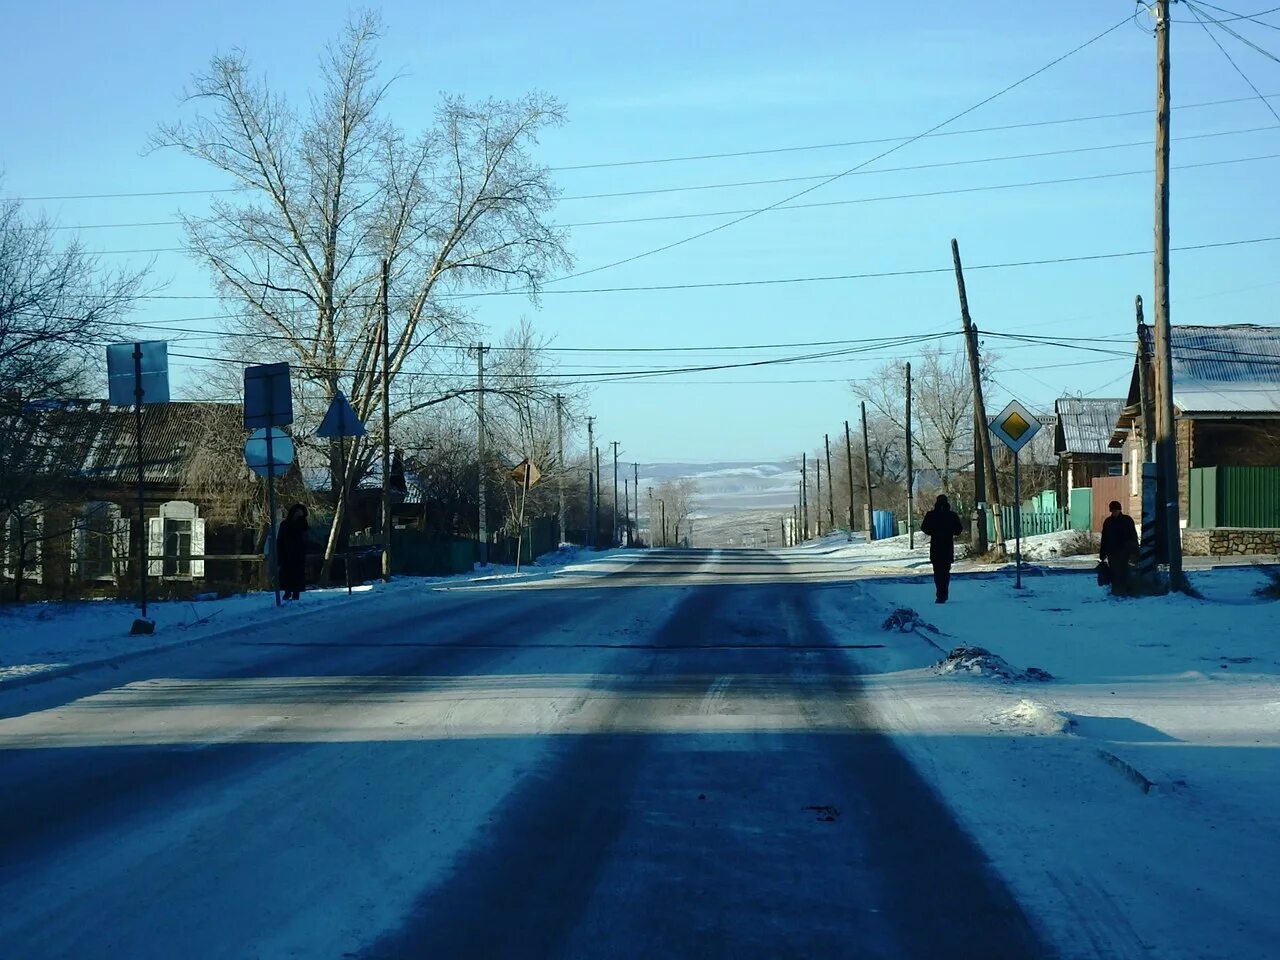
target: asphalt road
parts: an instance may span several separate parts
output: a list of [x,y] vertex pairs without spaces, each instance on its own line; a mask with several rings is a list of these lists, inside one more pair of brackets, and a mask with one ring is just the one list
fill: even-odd
[[815,561],[785,561],[763,551],[654,551],[637,560],[521,586],[483,585],[388,598],[358,620],[323,611],[101,671],[0,694],[0,951],[4,958],[193,958],[706,957],[1037,958],[1051,955],[953,816],[875,724],[860,693],[856,645],[918,640],[875,630],[835,638],[813,614],[816,591],[862,589]]

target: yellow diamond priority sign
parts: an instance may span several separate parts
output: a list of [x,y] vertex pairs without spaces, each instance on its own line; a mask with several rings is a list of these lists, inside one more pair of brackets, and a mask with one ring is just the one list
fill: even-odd
[[1002,412],[995,417],[991,423],[991,431],[1012,451],[1016,453],[1032,439],[1041,429],[1041,424],[1024,406],[1015,400],[1010,402]]

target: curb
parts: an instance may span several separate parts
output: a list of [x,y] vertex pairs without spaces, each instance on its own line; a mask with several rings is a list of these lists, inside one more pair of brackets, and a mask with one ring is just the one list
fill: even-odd
[[1124,776],[1138,787],[1143,794],[1148,794],[1156,788],[1156,784],[1139,771],[1131,764],[1112,753],[1098,748],[1097,752],[1100,758],[1115,768]]

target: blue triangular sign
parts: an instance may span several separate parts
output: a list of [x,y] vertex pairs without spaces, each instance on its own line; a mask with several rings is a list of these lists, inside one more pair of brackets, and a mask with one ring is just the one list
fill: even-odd
[[365,424],[358,417],[343,393],[339,390],[335,395],[316,433],[317,437],[325,438],[334,437],[352,437],[365,435],[366,431]]

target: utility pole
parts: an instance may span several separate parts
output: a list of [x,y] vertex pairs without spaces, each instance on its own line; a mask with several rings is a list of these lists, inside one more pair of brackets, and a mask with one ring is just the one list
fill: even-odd
[[478,519],[479,561],[482,566],[488,566],[487,516],[486,451],[485,444],[486,434],[485,411],[484,356],[488,349],[481,341],[476,347],[477,367],[478,461],[478,494],[479,498]]
[[1142,296],[1137,296],[1135,302],[1139,360],[1138,368],[1142,423],[1143,449],[1143,460],[1154,463],[1156,448],[1155,413],[1152,383],[1151,357],[1146,338]]
[[596,492],[594,483],[595,475],[593,465],[595,461],[594,428],[595,417],[589,415],[587,419],[588,439],[588,472],[587,495],[587,546],[594,549],[596,545],[597,528],[596,517]]
[[563,408],[563,394],[555,395],[557,423],[558,455],[558,511],[559,545],[567,542],[565,498],[565,476],[566,470],[564,448]]
[[829,532],[833,532],[836,528],[834,517],[834,475],[832,471],[829,438],[829,434],[824,434],[824,445],[827,468],[828,486],[828,504]]
[[639,531],[640,511],[640,500],[639,495],[640,487],[638,477],[638,463],[633,462],[633,473],[634,488],[636,495],[636,504],[635,502],[636,513],[635,524],[632,536],[633,544],[637,537]]
[[1164,501],[1162,510],[1164,542],[1171,589],[1184,589],[1179,509],[1179,496],[1171,355],[1170,282],[1168,253],[1170,232],[1169,156],[1170,148],[1170,29],[1169,0],[1156,0],[1157,78],[1155,179],[1155,316],[1154,320],[1157,469],[1162,482],[1157,486]]
[[660,507],[662,535],[662,546],[667,547],[667,532],[665,517],[665,500],[659,497],[658,502]]
[[381,267],[381,317],[382,367],[381,397],[382,405],[382,473],[381,518],[383,547],[382,556],[382,575],[384,582],[391,580],[391,539],[390,480],[391,461],[390,444],[389,380],[391,376],[389,338],[389,262],[384,257]]
[[612,544],[617,546],[620,542],[619,529],[619,520],[617,508],[618,478],[618,442],[612,442],[613,451],[613,480],[612,527]]
[[861,405],[862,430],[864,445],[864,476],[866,491],[866,507],[867,537],[868,541],[875,540],[873,499],[870,466],[869,441],[869,435],[867,426],[866,405],[864,400]]
[[599,487],[600,465],[600,452],[597,446],[595,453],[595,457],[596,495],[596,529],[593,536],[598,537],[599,517]]
[[819,459],[815,461],[816,479],[815,525],[816,529],[816,534],[820,539],[822,535],[821,518],[822,468],[822,461]]
[[[1005,539],[999,501],[998,484],[982,388],[981,370],[978,349],[978,336],[970,315],[958,243],[954,237],[951,242],[955,272],[974,394],[975,430],[975,480],[977,479],[976,462],[981,455],[985,477],[985,492],[988,507],[993,516],[997,556],[1005,556]],[[985,518],[980,508],[976,520],[978,553],[985,553],[987,547]],[[975,495],[980,498],[984,492],[982,487],[975,487]]]
[[624,512],[623,527],[627,534],[626,538],[628,547],[632,546],[633,540],[630,513],[630,483],[629,479],[624,477],[623,481],[624,489]]
[[808,492],[807,475],[807,454],[802,453],[801,490],[802,530],[801,540],[807,540],[809,536],[809,517],[807,493]]
[[649,518],[648,529],[649,541],[648,545],[650,549],[656,546],[653,506],[654,502],[653,489],[651,485],[648,489],[649,509]]
[[850,534],[850,540],[852,540],[852,533],[855,523],[855,511],[854,490],[853,469],[851,448],[850,429],[847,419],[844,423],[844,428],[846,443],[846,456],[849,479],[849,513],[848,518]]
[[914,497],[912,447],[912,378],[911,365],[908,361],[905,366],[905,421],[906,443],[906,497],[907,521],[909,541],[909,548],[914,549],[913,503]]

